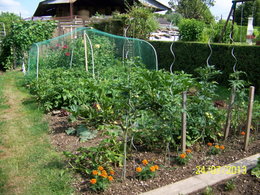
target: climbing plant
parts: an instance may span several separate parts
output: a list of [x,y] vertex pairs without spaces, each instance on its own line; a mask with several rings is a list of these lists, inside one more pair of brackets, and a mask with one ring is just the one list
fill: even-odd
[[0,55],[0,69],[4,70],[9,69],[16,67],[18,61],[22,59],[24,55],[29,49],[30,47],[33,43],[45,40],[51,38],[53,32],[56,26],[54,21],[25,21],[19,20],[21,21],[16,21],[12,23],[11,27],[10,32],[3,41],[2,45],[2,49]]

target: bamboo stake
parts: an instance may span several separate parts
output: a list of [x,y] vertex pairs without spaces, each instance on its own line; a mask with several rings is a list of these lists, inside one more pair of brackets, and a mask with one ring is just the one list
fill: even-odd
[[252,118],[253,103],[254,99],[254,95],[255,87],[252,86],[250,87],[249,98],[248,110],[247,115],[247,126],[246,133],[244,141],[244,150],[248,151],[249,138],[250,134],[250,130]]
[[87,73],[88,71],[88,62],[87,49],[87,42],[86,33],[84,30],[84,41],[85,55],[85,67]]
[[228,107],[227,116],[226,122],[224,135],[224,139],[226,140],[229,134],[230,126],[231,125],[232,113],[233,106],[235,99],[235,94],[236,88],[234,87],[232,87],[230,101],[230,103]]
[[186,149],[186,128],[187,124],[186,105],[187,97],[187,93],[186,91],[182,93],[182,110],[183,108],[182,115],[182,128],[181,143],[182,152],[185,153]]

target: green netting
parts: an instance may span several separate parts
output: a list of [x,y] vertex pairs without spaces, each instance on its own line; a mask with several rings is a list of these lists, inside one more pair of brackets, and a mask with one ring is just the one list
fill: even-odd
[[83,70],[89,71],[95,75],[103,68],[114,64],[118,60],[123,61],[127,59],[132,59],[137,60],[144,64],[149,69],[158,69],[157,56],[155,50],[151,44],[143,40],[113,35],[95,29],[83,27],[61,36],[48,40],[33,44],[29,52],[29,55],[27,71],[27,75],[38,76],[41,70],[50,69],[61,67],[66,68],[80,68]]

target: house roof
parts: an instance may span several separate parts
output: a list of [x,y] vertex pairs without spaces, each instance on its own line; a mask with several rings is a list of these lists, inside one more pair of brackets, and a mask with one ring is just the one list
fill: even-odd
[[[60,7],[60,4],[64,4],[75,3],[79,2],[80,0],[46,0],[41,2],[40,2],[34,14],[34,16],[53,16],[56,14],[56,10],[59,5]],[[90,0],[81,0],[83,2],[80,3],[84,3],[89,4],[92,6],[98,6],[103,5],[110,6],[108,5],[124,6],[124,4],[125,0],[94,0],[96,1]],[[145,6],[148,7],[155,9],[157,11],[169,10],[170,8],[156,0],[136,0],[138,1]],[[133,0],[128,0],[128,2],[133,2]]]

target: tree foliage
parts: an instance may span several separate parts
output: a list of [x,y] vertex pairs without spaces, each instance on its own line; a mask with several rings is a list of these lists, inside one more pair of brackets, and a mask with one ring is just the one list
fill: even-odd
[[171,7],[175,9],[177,13],[179,13],[185,18],[194,19],[203,21],[207,23],[211,23],[212,22],[214,18],[211,13],[209,9],[209,7],[214,5],[214,1],[212,0],[191,0],[193,1],[187,0],[171,0],[170,3],[169,3]]
[[[246,26],[248,21],[248,17],[251,16],[253,16],[254,20],[254,26],[260,26],[260,0],[254,0],[256,1],[252,1],[244,2],[244,3],[239,5],[236,10],[235,15],[235,21],[237,24],[245,25]],[[241,23],[241,15],[242,17],[242,24]]]
[[201,38],[203,30],[205,26],[206,25],[202,22],[194,19],[183,19],[180,24],[179,26],[180,36],[181,40],[186,41],[199,41]]
[[130,7],[129,6],[128,12],[125,14],[115,14],[114,17],[122,20],[124,24],[125,28],[127,28],[127,36],[132,37],[143,39],[148,39],[151,32],[154,32],[158,27],[158,23],[154,14],[151,9],[150,9],[136,4]]
[[52,21],[28,21],[18,20],[20,21],[13,22],[11,26],[9,34],[7,35],[3,41],[0,56],[0,69],[3,70],[10,69],[16,66],[17,61],[21,60],[23,57],[25,52],[29,50],[30,46],[34,43],[42,41],[50,38],[56,26],[54,22]]
[[21,18],[13,13],[5,12],[1,12],[0,15],[0,23],[4,23],[5,25],[5,29],[7,34],[9,34],[11,29],[11,25],[13,21],[14,22],[21,20]]

